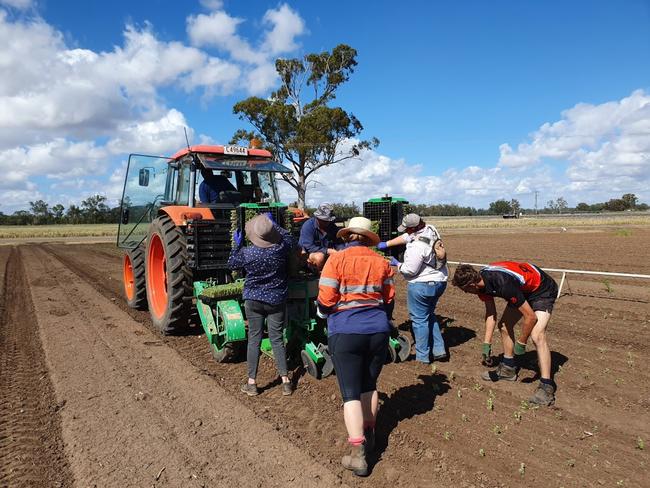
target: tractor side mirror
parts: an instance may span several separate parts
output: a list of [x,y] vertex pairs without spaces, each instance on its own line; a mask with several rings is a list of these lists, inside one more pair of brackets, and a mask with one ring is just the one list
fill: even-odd
[[145,187],[149,185],[150,171],[150,169],[146,168],[141,168],[139,171],[139,186],[143,186]]
[[121,223],[125,225],[129,223],[129,208],[123,208],[122,211],[121,219]]

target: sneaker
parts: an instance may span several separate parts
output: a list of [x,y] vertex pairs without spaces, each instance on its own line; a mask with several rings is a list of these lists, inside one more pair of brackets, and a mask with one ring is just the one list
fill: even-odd
[[375,429],[373,428],[365,428],[364,431],[365,443],[365,447],[367,452],[371,452],[374,451],[375,447]]
[[528,402],[531,404],[543,406],[549,406],[553,404],[555,400],[555,388],[551,385],[545,384],[540,382],[533,396],[528,399]]
[[483,380],[495,382],[500,380],[509,381],[517,381],[517,368],[508,366],[502,363],[500,363],[495,370],[489,371],[482,374],[481,376]]
[[368,465],[366,459],[366,455],[365,444],[351,447],[351,454],[343,456],[342,461],[343,467],[354,472],[354,474],[358,476],[368,476]]
[[447,362],[448,360],[448,355],[445,353],[441,354],[432,356],[433,360],[434,361],[443,362]]
[[249,396],[255,396],[259,394],[258,389],[256,384],[251,384],[247,382],[246,383],[242,385],[240,389],[241,391]]
[[291,382],[290,381],[288,382],[282,382],[281,388],[282,390],[282,395],[284,396],[288,396],[292,395],[293,391],[293,386]]

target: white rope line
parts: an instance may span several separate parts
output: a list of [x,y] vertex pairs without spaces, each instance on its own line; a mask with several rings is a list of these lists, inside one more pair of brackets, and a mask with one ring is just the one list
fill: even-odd
[[[552,268],[539,268],[545,271],[565,273],[584,274],[593,275],[614,276],[627,278],[631,278],[650,279],[650,275],[642,274],[619,273],[613,272],[603,272],[597,271],[577,270],[564,269]],[[448,261],[448,263],[453,264],[466,264],[474,266],[488,266],[486,264],[463,262]]]

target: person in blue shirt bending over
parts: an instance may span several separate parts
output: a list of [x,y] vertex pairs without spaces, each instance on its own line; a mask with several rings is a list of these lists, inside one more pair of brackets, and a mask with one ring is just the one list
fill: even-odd
[[333,206],[328,203],[322,203],[314,213],[312,217],[304,223],[301,229],[299,240],[299,245],[302,249],[303,253],[307,255],[307,264],[318,271],[322,269],[329,255],[337,252],[338,248],[342,247],[342,242],[337,236],[338,228],[335,224],[336,217],[333,210]]
[[229,202],[231,200],[221,192],[236,192],[237,190],[225,175],[221,174],[215,175],[210,169],[202,169],[201,173],[203,180],[199,186],[199,198],[201,203],[205,204]]

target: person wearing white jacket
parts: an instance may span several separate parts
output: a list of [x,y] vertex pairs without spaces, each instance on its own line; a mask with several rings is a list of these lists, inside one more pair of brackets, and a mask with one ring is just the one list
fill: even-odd
[[395,245],[407,243],[403,263],[392,257],[391,264],[396,267],[408,283],[407,294],[408,307],[415,341],[416,360],[427,364],[434,360],[441,360],[447,357],[445,345],[435,311],[438,301],[446,289],[448,277],[448,271],[446,263],[446,253],[438,231],[434,226],[428,225],[415,213],[405,215],[398,230],[404,234],[386,243],[382,242],[376,247],[382,250]]

